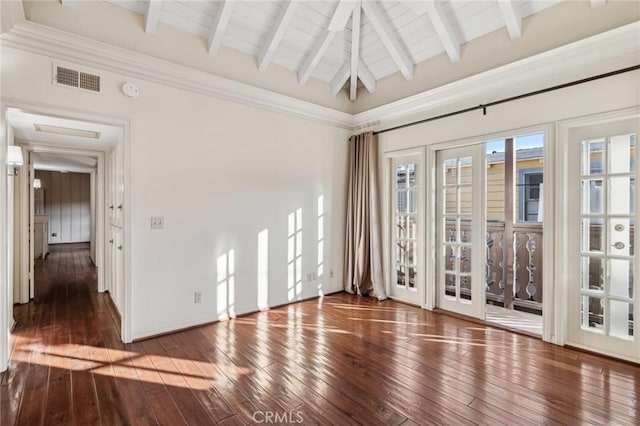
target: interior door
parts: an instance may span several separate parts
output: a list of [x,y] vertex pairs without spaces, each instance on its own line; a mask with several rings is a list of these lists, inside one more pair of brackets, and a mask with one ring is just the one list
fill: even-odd
[[423,163],[421,154],[412,154],[391,159],[392,187],[392,212],[391,216],[392,228],[392,261],[394,266],[390,292],[391,297],[422,306],[424,299],[424,259],[424,229],[422,215],[424,190],[423,183]]
[[612,123],[581,127],[569,132],[569,167],[568,172],[569,186],[576,189],[567,192],[569,235],[576,235],[580,238],[569,238],[569,292],[567,341],[595,351],[634,360],[640,359],[640,349],[639,340],[635,332],[635,320],[638,316],[638,286],[634,278],[639,263],[634,250],[638,242],[638,237],[634,230],[638,209],[635,191],[635,184],[638,172],[636,166],[638,157],[636,143],[640,120],[633,118]]
[[483,143],[471,146],[441,150],[436,153],[437,168],[436,183],[436,215],[437,291],[437,306],[445,310],[484,319],[484,292],[485,288],[484,247],[486,234],[484,149]]

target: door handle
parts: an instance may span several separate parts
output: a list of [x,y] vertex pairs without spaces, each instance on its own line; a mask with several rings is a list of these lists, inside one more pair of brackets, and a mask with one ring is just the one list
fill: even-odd
[[115,242],[113,241],[115,240],[111,239],[110,238],[109,243],[113,244]]
[[612,246],[619,250],[621,250],[625,248],[625,244],[624,243],[619,241],[614,244],[612,244]]
[[124,246],[121,245],[117,246],[118,251],[119,250],[122,250],[124,248],[122,247]]
[[121,203],[120,206],[119,204],[117,208],[120,210],[124,209],[123,208],[123,206]]
[[114,205],[110,205],[109,208],[111,210],[115,209],[114,208]]

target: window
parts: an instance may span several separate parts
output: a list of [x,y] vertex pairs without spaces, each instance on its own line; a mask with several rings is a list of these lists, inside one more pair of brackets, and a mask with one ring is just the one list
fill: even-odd
[[520,200],[519,205],[519,212],[518,217],[520,221],[529,222],[537,222],[542,221],[542,212],[543,204],[542,200],[543,194],[543,172],[541,168],[520,169],[518,183]]

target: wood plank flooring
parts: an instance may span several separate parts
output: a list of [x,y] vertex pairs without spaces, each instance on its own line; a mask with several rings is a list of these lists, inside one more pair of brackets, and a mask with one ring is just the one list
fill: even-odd
[[452,425],[609,424],[640,424],[640,367],[548,344],[537,339],[473,323],[389,301],[383,302],[341,294],[291,305],[232,320],[126,345],[119,341],[118,324],[106,295],[95,292],[95,272],[90,263],[86,246],[55,247],[47,260],[39,264],[35,301],[14,308],[18,323],[12,337],[13,351],[10,367],[0,378],[1,425],[52,425],[56,424],[101,425],[191,425],[271,423],[317,425],[395,425],[440,424]]

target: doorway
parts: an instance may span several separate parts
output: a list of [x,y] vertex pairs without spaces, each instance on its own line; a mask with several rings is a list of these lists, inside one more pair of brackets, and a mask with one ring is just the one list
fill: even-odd
[[[34,187],[34,178],[40,178],[38,193],[45,189],[44,197],[40,196],[46,205],[47,179],[62,181],[74,175],[85,173],[83,179],[88,178],[90,190],[89,208],[94,210],[93,220],[82,221],[80,234],[93,233],[94,238],[89,239],[95,243],[86,250],[97,268],[97,290],[111,293],[111,289],[117,287],[119,296],[117,310],[121,320],[121,335],[124,342],[130,339],[130,329],[126,308],[129,299],[127,295],[125,254],[123,248],[129,237],[125,230],[129,220],[123,209],[126,184],[125,147],[128,123],[110,118],[89,117],[85,114],[70,114],[59,110],[23,105],[13,105],[4,109],[13,138],[13,143],[22,147],[25,158],[30,159],[28,167],[22,167],[16,179],[16,194],[15,198],[16,218],[14,225],[14,250],[16,254],[14,280],[14,303],[28,303],[34,295],[34,263],[36,222],[34,216],[37,193]],[[112,247],[107,240],[113,221],[107,206],[115,205],[112,188],[117,188],[119,205],[117,226],[121,229],[118,256],[109,255]],[[76,242],[73,235],[65,239],[65,228],[46,230],[48,242],[57,243]],[[71,195],[71,206],[67,208],[67,214],[74,209],[87,209],[87,202],[78,203],[78,195]],[[64,161],[67,166],[47,169],[43,165]],[[118,166],[118,177],[111,172],[114,158],[121,162]],[[54,178],[37,175],[58,172],[65,171]],[[45,210],[49,223],[53,222],[54,212]],[[112,263],[117,263],[117,277],[113,272]],[[43,247],[42,259],[46,259],[47,247]],[[58,210],[58,214],[64,216],[64,211],[64,207]],[[117,149],[118,155],[111,155]],[[118,283],[113,282],[118,277]]]
[[543,336],[543,302],[546,271],[544,267],[553,238],[544,239],[545,211],[552,204],[550,194],[545,195],[544,184],[548,176],[545,167],[545,131],[524,131],[497,137],[443,144],[434,147],[431,152],[435,171],[433,180],[434,201],[431,208],[435,222],[434,227],[435,291],[434,306],[449,311],[487,321],[503,327]]

